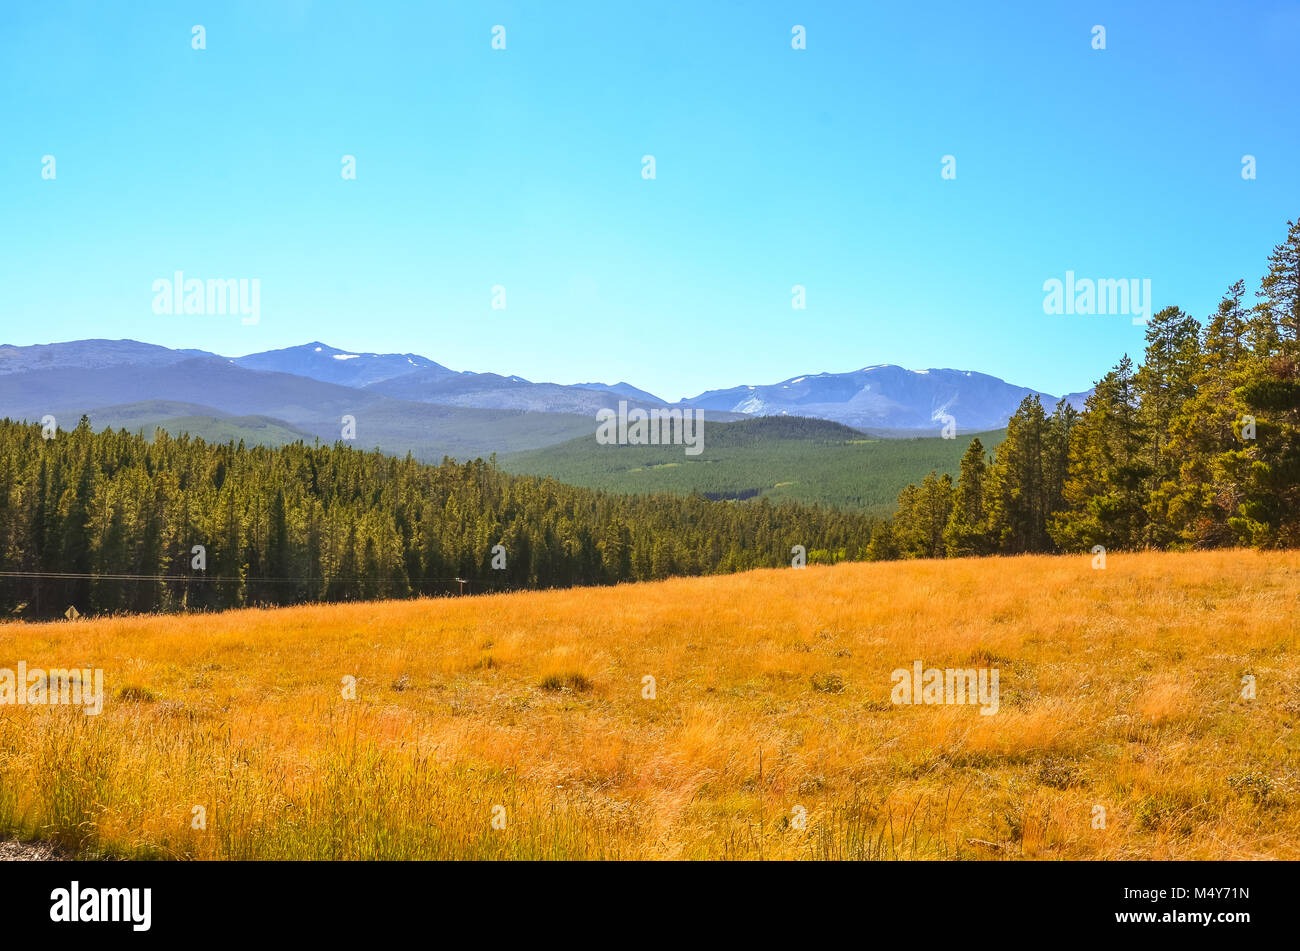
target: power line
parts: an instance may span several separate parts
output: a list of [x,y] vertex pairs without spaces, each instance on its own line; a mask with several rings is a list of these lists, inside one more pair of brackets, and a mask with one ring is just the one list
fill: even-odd
[[[221,583],[282,583],[289,584],[336,583],[353,584],[376,583],[380,584],[391,583],[392,579],[334,578],[313,577],[281,578],[249,577],[237,578],[201,575],[154,575],[111,573],[46,572],[39,571],[0,571],[0,578],[77,580],[105,580],[183,582],[197,581]],[[499,587],[505,583],[471,578],[430,578],[412,582],[413,586],[436,583],[466,583]]]

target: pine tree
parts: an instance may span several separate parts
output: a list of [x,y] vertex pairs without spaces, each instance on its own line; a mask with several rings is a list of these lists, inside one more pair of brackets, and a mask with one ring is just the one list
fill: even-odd
[[918,516],[920,493],[920,486],[909,483],[899,494],[893,519],[891,537],[900,557],[914,558],[921,557],[924,551],[924,533]]
[[1080,413],[1065,400],[1060,400],[1048,421],[1043,448],[1044,510],[1048,527],[1055,515],[1066,509],[1065,486],[1069,476],[1069,459],[1071,434],[1080,417]]
[[998,448],[988,476],[989,537],[996,550],[1011,553],[1047,551],[1052,542],[1048,534],[1043,459],[1047,422],[1039,397],[1032,395],[1025,398],[1009,421],[1005,438]]
[[958,479],[954,493],[952,512],[944,532],[945,551],[950,558],[986,554],[990,551],[985,495],[986,491],[987,462],[984,447],[977,437],[972,439],[961,460]]
[[953,504],[953,486],[951,476],[947,474],[940,476],[933,469],[925,478],[920,486],[908,486],[899,497],[899,507],[895,519],[895,536],[900,551],[905,557],[920,558],[938,558],[944,555],[944,532],[951,516]]
[[873,562],[895,560],[901,555],[892,526],[888,523],[881,522],[873,531],[866,550],[866,559]]
[[1239,515],[1229,522],[1242,538],[1262,547],[1300,546],[1300,221],[1290,223],[1287,238],[1270,254],[1268,274],[1264,277],[1249,332],[1255,344],[1249,381],[1241,389],[1241,397],[1255,419],[1256,443],[1246,452],[1251,461]]
[[[67,489],[58,506],[58,513],[62,523],[57,570],[71,574],[89,574],[93,567],[93,517],[92,506],[96,485],[101,478],[93,452],[92,444],[84,438],[89,432],[88,417],[82,416],[80,424],[71,436],[80,438],[75,445],[82,449],[75,487]],[[60,587],[60,598],[85,613],[92,609],[90,594],[91,584],[87,578],[66,579]]]
[[1176,477],[1158,486],[1150,513],[1155,517],[1163,516],[1167,522],[1170,544],[1196,548],[1217,547],[1233,544],[1235,537],[1228,520],[1238,515],[1250,461],[1239,432],[1248,410],[1240,395],[1247,376],[1247,315],[1242,305],[1246,285],[1239,280],[1231,286],[1202,331],[1196,370],[1192,379],[1192,394],[1170,424],[1167,455],[1177,467]]
[[263,564],[265,582],[264,597],[272,603],[287,603],[293,600],[287,579],[291,577],[291,562],[288,521],[284,490],[279,487],[272,496],[268,516],[269,524],[266,555]]
[[1169,498],[1179,487],[1180,459],[1167,448],[1185,406],[1196,394],[1195,380],[1200,363],[1199,342],[1199,323],[1176,307],[1168,307],[1157,313],[1147,325],[1144,363],[1134,376],[1134,388],[1138,395],[1139,416],[1146,439],[1145,453],[1147,509],[1142,542],[1148,546],[1163,548],[1172,542],[1177,534],[1168,513]]
[[1116,367],[1098,383],[1070,437],[1070,473],[1064,488],[1066,508],[1051,519],[1051,536],[1060,547],[1072,550],[1088,548],[1099,544],[1108,548],[1135,549],[1142,544],[1146,519],[1146,483],[1149,473],[1144,458],[1146,443],[1138,415],[1131,360],[1125,355]]

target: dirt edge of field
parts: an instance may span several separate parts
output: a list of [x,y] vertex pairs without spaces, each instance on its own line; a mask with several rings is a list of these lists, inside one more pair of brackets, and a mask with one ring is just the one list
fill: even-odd
[[12,840],[0,840],[0,861],[49,861],[70,860],[72,856],[64,850],[50,843],[42,842],[23,842]]

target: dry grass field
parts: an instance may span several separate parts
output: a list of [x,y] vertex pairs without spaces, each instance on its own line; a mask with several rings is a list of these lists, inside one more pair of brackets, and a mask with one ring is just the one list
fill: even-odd
[[[0,706],[0,835],[47,840],[85,855],[212,859],[542,858],[943,859],[1300,858],[1300,553],[1112,554],[1104,571],[1082,556],[837,565],[635,585],[493,596],[0,626],[0,667],[101,667],[107,680],[104,712],[96,717],[68,707]],[[890,673],[920,660],[927,667],[993,667],[1000,672],[1000,709],[989,717],[971,705],[894,705]],[[356,677],[356,699],[343,697],[346,676]],[[1256,698],[1242,697],[1246,676],[1255,677]]]

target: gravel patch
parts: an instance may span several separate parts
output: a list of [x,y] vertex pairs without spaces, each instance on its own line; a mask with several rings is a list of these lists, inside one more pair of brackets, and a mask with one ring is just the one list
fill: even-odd
[[44,861],[67,860],[69,855],[53,844],[41,842],[21,842],[9,840],[0,840],[0,861]]

